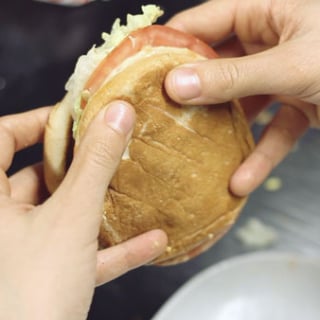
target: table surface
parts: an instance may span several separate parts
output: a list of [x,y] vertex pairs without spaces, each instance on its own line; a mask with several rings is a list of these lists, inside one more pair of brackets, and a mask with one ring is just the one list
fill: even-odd
[[[272,175],[282,181],[282,187],[276,191],[268,191],[263,185],[252,194],[240,218],[232,230],[210,250],[198,257],[184,264],[168,267],[143,267],[133,271],[101,287],[97,288],[90,313],[89,319],[143,320],[150,319],[166,300],[184,283],[191,277],[205,268],[224,259],[256,250],[242,244],[236,236],[237,231],[253,217],[276,230],[279,239],[268,249],[298,252],[311,255],[320,255],[320,216],[319,212],[320,160],[320,133],[315,130],[310,130],[293,150],[282,164],[273,171]],[[43,105],[52,104],[60,99],[64,92],[63,86],[73,67],[76,57],[87,50],[98,39],[101,31],[108,30],[115,17],[124,17],[124,7],[127,12],[138,12],[142,0],[131,3],[119,0],[93,4],[80,8],[64,8],[23,0],[2,0],[0,6],[0,115],[17,112]],[[16,170],[24,164],[38,160],[41,155],[41,145],[17,155],[12,171]],[[184,1],[180,3],[169,1],[157,1],[167,12],[166,18],[184,8],[195,5],[198,1]],[[257,124],[252,128],[257,138],[263,127]]]

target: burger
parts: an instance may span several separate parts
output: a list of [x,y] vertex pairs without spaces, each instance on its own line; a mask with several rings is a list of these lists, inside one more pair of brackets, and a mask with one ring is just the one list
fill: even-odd
[[46,127],[44,149],[45,181],[50,192],[54,192],[64,178],[73,156],[73,151],[81,141],[88,126],[99,111],[113,100],[123,100],[133,105],[136,112],[136,123],[132,137],[123,155],[118,168],[106,192],[104,206],[101,210],[102,220],[98,244],[103,248],[115,245],[151,229],[160,228],[168,234],[168,245],[165,252],[152,262],[158,265],[169,265],[189,260],[210,247],[227,232],[234,223],[247,199],[233,195],[229,189],[229,182],[233,173],[250,153],[253,147],[252,136],[239,102],[233,101],[213,106],[190,106],[178,104],[170,99],[164,88],[165,77],[170,70],[182,64],[218,58],[214,50],[209,46],[193,36],[162,25],[153,24],[162,14],[161,9],[154,5],[142,6],[142,14],[127,16],[127,25],[121,25],[119,19],[115,21],[110,34],[102,34],[103,43],[98,47],[91,48],[87,54],[80,57],[72,74],[66,85],[66,95],[52,110]]

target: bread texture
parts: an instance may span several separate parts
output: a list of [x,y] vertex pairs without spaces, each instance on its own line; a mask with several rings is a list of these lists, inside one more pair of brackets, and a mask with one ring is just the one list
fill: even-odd
[[[235,221],[247,199],[234,196],[229,189],[230,177],[252,150],[253,144],[251,133],[239,103],[235,101],[213,106],[182,106],[172,101],[165,92],[164,87],[165,76],[173,68],[181,64],[199,60],[199,56],[188,50],[177,52],[169,50],[147,57],[127,66],[101,87],[99,91],[89,99],[88,103],[81,116],[75,136],[75,145],[80,142],[88,126],[97,113],[111,101],[120,99],[131,103],[136,110],[137,120],[132,138],[106,193],[103,211],[103,219],[99,240],[101,248],[108,247],[122,242],[146,231],[157,228],[163,229],[168,235],[169,243],[166,251],[152,263],[163,265],[179,263],[197,255],[209,247],[225,234]],[[47,174],[52,182],[55,178],[49,167]]]

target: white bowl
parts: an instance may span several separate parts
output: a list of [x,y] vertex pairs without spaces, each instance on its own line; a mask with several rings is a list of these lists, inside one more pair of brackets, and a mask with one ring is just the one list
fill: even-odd
[[253,320],[320,320],[320,258],[303,256],[294,254],[266,252],[262,253],[245,255],[230,259],[212,266],[193,277],[170,298],[153,318],[153,320]]

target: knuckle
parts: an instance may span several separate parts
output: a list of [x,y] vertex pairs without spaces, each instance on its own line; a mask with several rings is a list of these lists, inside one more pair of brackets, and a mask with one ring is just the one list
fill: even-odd
[[119,162],[123,146],[123,139],[115,134],[111,136],[103,137],[94,137],[93,142],[88,145],[87,153],[89,158],[93,165],[103,167],[110,167],[115,163]]
[[229,63],[218,63],[217,74],[219,78],[220,90],[223,92],[227,93],[234,90],[235,87],[240,77],[240,71],[236,63],[232,62],[227,62]]

